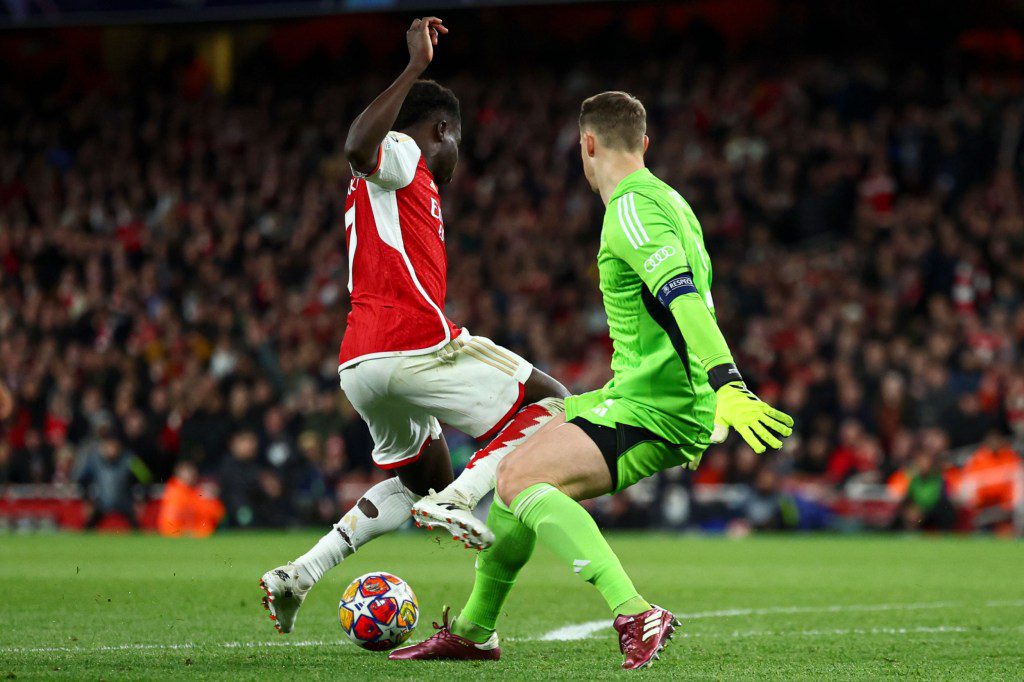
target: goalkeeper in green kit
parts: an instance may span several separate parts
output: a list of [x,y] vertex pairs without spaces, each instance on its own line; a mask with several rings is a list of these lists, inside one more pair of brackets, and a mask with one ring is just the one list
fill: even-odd
[[580,145],[586,178],[606,205],[598,256],[600,284],[613,343],[612,380],[600,390],[567,398],[565,416],[553,419],[499,464],[495,499],[487,521],[496,541],[478,556],[474,588],[465,609],[450,623],[446,610],[438,632],[424,642],[392,652],[391,659],[497,660],[501,655],[495,630],[497,618],[520,569],[528,561],[538,540],[550,548],[577,575],[596,586],[613,612],[626,670],[650,666],[679,624],[671,612],[648,603],[638,592],[590,515],[577,501],[623,490],[645,477],[676,466],[696,467],[709,443],[723,441],[731,426],[757,453],[782,446],[781,439],[792,434],[792,418],[766,404],[747,389],[716,322],[711,294],[711,267],[699,223],[682,196],[646,169],[643,158],[648,145],[645,109],[639,100],[624,92],[604,92],[584,101],[580,116]]

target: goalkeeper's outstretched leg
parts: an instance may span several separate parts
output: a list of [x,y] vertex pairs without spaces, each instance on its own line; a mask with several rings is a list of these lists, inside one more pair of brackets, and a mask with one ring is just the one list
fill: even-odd
[[[476,583],[468,605],[452,624],[446,620],[440,631],[425,642],[392,653],[394,659],[482,658],[478,646],[497,645],[496,620],[519,570],[530,556],[537,538],[558,555],[569,569],[598,588],[613,614],[625,660],[622,666],[629,669],[650,665],[667,643],[678,623],[670,612],[650,604],[641,597],[589,513],[577,502],[611,492],[618,487],[618,479],[593,435],[560,415],[531,439],[505,459],[499,467],[497,499],[488,520],[496,537],[495,544],[479,556]],[[668,443],[659,448],[634,447],[633,457],[645,458],[646,464],[630,464],[629,471],[643,471],[687,456],[684,452],[670,453]]]

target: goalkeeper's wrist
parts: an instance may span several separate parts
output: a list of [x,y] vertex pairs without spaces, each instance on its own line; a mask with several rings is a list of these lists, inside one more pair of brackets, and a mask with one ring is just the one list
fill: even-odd
[[738,382],[743,383],[743,378],[739,371],[733,363],[724,363],[715,366],[708,370],[708,382],[712,388],[716,392],[723,386],[730,383]]

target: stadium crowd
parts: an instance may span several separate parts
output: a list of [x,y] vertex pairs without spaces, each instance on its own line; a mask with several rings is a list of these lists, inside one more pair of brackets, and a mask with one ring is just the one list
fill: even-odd
[[[606,382],[610,349],[594,264],[602,207],[580,175],[576,118],[581,98],[603,88],[627,88],[648,105],[652,170],[682,191],[700,218],[714,266],[716,311],[743,373],[760,395],[796,417],[796,436],[781,454],[757,457],[737,439],[710,450],[696,473],[674,472],[594,507],[606,523],[670,525],[685,518],[683,493],[696,485],[735,484],[749,491],[736,515],[759,527],[812,526],[814,510],[851,484],[888,484],[906,502],[892,524],[949,527],[956,500],[943,468],[948,450],[977,445],[984,456],[1016,460],[1009,443],[1024,436],[1024,117],[1018,82],[968,72],[943,80],[914,65],[805,56],[772,66],[740,59],[708,63],[683,53],[635,60],[628,72],[610,76],[597,64],[524,71],[513,63],[483,79],[472,66],[451,70],[442,78],[461,98],[465,122],[462,162],[452,186],[442,188],[449,259],[448,314],[453,320],[518,352],[578,392]],[[385,474],[372,470],[368,430],[337,388],[336,353],[345,325],[347,277],[340,214],[349,175],[341,150],[348,122],[393,73],[382,69],[356,82],[293,76],[264,52],[240,68],[230,96],[213,95],[200,64],[189,60],[141,65],[122,85],[61,98],[8,84],[0,88],[0,370],[18,402],[0,443],[0,483],[80,483],[100,511],[130,511],[137,484],[163,483],[182,470],[217,486],[230,526],[328,522],[370,482]],[[464,462],[475,444],[452,432],[452,450]]]

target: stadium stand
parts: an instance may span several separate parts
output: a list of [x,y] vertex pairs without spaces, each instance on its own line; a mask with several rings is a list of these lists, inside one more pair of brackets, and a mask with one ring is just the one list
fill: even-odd
[[[736,440],[708,451],[697,473],[673,472],[592,507],[607,525],[751,529],[872,527],[1010,527],[1024,500],[1020,451],[1024,432],[1024,118],[1019,70],[1003,71],[971,52],[989,44],[976,34],[944,48],[958,75],[941,79],[922,62],[836,57],[806,45],[773,63],[735,55],[714,39],[681,49],[674,40],[627,42],[603,59],[585,63],[550,59],[551,70],[521,70],[516,60],[489,60],[485,79],[475,63],[447,63],[437,75],[459,94],[466,120],[461,166],[453,185],[443,190],[450,267],[449,316],[530,359],[576,391],[605,382],[610,351],[594,266],[600,207],[580,175],[576,120],[580,99],[600,89],[621,86],[644,99],[650,115],[651,167],[688,197],[702,223],[715,266],[716,309],[744,374],[764,398],[797,418],[796,436],[782,454],[759,458]],[[0,372],[16,393],[17,407],[0,443],[0,520],[81,525],[85,513],[24,511],[70,504],[106,499],[101,485],[134,476],[138,503],[157,494],[181,461],[193,462],[206,482],[219,485],[229,526],[284,526],[331,521],[381,473],[371,469],[369,432],[337,388],[336,351],[344,328],[347,274],[339,222],[349,172],[340,150],[349,118],[392,74],[391,55],[361,55],[358,46],[296,55],[278,33],[241,62],[231,90],[217,94],[209,68],[190,52],[172,51],[162,62],[140,61],[119,75],[68,63],[39,82],[11,81],[0,86]],[[464,463],[474,444],[451,433],[452,450]],[[629,70],[607,68],[622,54],[630,54]]]

